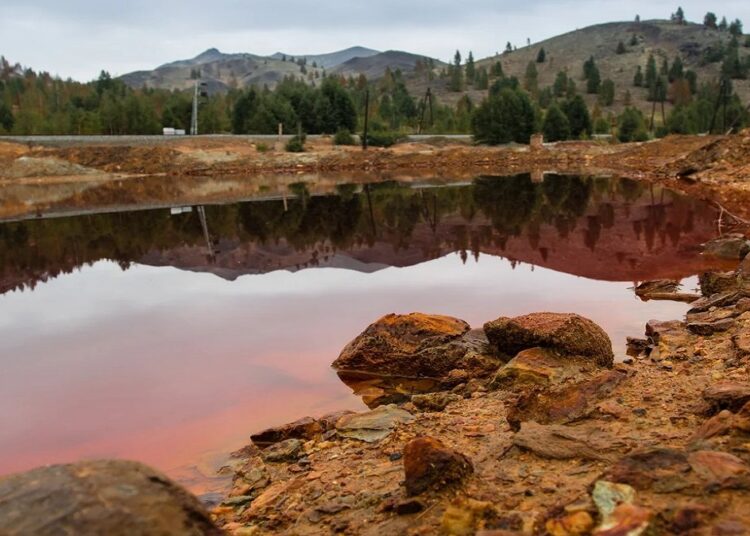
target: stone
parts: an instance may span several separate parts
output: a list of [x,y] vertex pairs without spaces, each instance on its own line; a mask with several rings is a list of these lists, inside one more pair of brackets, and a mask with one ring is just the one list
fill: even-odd
[[688,459],[691,466],[697,475],[707,486],[722,488],[735,488],[750,489],[750,469],[742,460],[728,453],[716,451],[698,451],[689,454]]
[[340,373],[364,373],[380,376],[419,378],[447,379],[450,372],[456,369],[465,369],[470,377],[487,375],[495,371],[501,363],[490,353],[487,341],[482,331],[470,329],[466,322],[450,317],[414,313],[407,315],[387,315],[371,325],[344,348],[332,366]]
[[745,329],[740,331],[733,336],[732,341],[740,357],[745,357],[750,355],[750,329]]
[[449,448],[437,439],[429,437],[420,437],[409,442],[404,448],[404,454],[403,458],[405,477],[404,485],[408,496],[418,495],[430,489],[440,489],[450,484],[457,483],[473,472],[473,466],[469,458],[463,454]]
[[624,503],[617,506],[610,516],[594,531],[593,536],[638,536],[645,533],[649,527],[651,517],[651,513],[648,509],[629,503]]
[[720,293],[730,291],[736,291],[738,288],[738,277],[736,272],[707,272],[699,275],[699,282],[702,294],[705,296],[709,296]]
[[714,334],[727,331],[735,326],[736,322],[734,318],[725,318],[711,322],[689,322],[687,325],[688,330],[695,334],[703,336],[710,336]]
[[702,297],[694,293],[678,292],[681,285],[679,281],[669,280],[656,280],[654,281],[649,281],[639,284],[635,289],[635,293],[642,301],[659,300],[664,300],[677,301],[689,303]]
[[716,413],[724,409],[736,412],[740,410],[746,403],[750,402],[750,385],[728,381],[723,381],[710,386],[704,390],[703,395],[704,400],[710,405],[712,413]]
[[594,526],[594,520],[588,512],[584,511],[579,511],[563,516],[547,520],[545,527],[548,533],[552,536],[582,536],[590,534]]
[[662,448],[649,448],[630,453],[622,458],[602,475],[602,479],[611,482],[629,485],[637,490],[653,490],[665,492],[678,491],[692,485],[687,478],[692,469],[685,453],[674,449]]
[[613,461],[616,457],[617,451],[622,450],[627,446],[621,440],[595,425],[588,424],[584,426],[541,425],[535,422],[526,422],[521,425],[520,431],[513,437],[513,445],[532,452],[541,457],[552,459],[583,459],[601,461]]
[[181,535],[221,535],[221,531],[214,525],[208,513],[196,498],[164,475],[140,463],[116,460],[78,462],[74,464],[47,466],[0,479],[0,534],[9,535],[50,536],[64,534],[123,536],[142,534]]
[[710,241],[703,245],[703,254],[709,256],[727,260],[742,260],[750,251],[750,242],[741,235],[733,235],[724,238],[720,238]]
[[449,392],[439,392],[435,393],[415,395],[411,396],[411,401],[418,410],[425,411],[438,412],[443,410],[450,404],[463,400],[462,396]]
[[706,440],[711,438],[728,434],[732,428],[735,416],[733,413],[727,410],[723,410],[712,417],[701,425],[694,434],[691,439],[693,441]]
[[310,417],[306,417],[282,426],[270,428],[258,433],[251,435],[251,439],[254,444],[261,447],[268,446],[289,439],[304,439],[309,440],[326,431],[321,423],[317,420]]
[[635,496],[635,489],[628,485],[599,480],[595,484],[592,494],[592,499],[605,523],[613,514],[617,506],[624,503],[633,503]]
[[484,325],[484,330],[491,346],[502,355],[513,356],[526,349],[538,347],[551,349],[563,354],[587,357],[601,367],[611,367],[614,360],[611,342],[606,333],[592,321],[575,314],[543,313],[533,313],[528,315],[512,318],[502,317]]
[[736,304],[741,298],[745,297],[741,291],[728,291],[702,298],[691,303],[691,308],[688,312],[688,315],[707,311],[715,307],[723,307]]
[[521,394],[514,403],[510,404],[505,417],[513,430],[518,430],[522,422],[534,421],[540,424],[561,424],[573,422],[589,415],[594,412],[599,402],[610,396],[616,387],[626,378],[626,374],[616,371],[604,371],[592,378],[575,384],[551,389],[533,389]]
[[638,357],[643,355],[647,355],[650,351],[650,342],[648,339],[644,339],[629,337],[626,338],[627,351],[627,355],[634,357]]
[[293,462],[300,458],[303,452],[303,441],[299,439],[288,439],[278,443],[277,443],[267,448],[263,453],[263,459],[267,462]]
[[581,358],[565,357],[551,350],[537,347],[524,350],[520,352],[510,361],[498,370],[488,386],[492,389],[498,389],[506,386],[518,384],[532,384],[543,385],[551,383],[559,383],[580,375],[582,370],[590,368],[590,362]]
[[388,436],[398,424],[409,423],[414,420],[414,416],[408,412],[394,405],[388,405],[379,407],[371,411],[346,415],[340,418],[336,425],[337,434],[342,437],[356,439],[368,442],[377,442]]

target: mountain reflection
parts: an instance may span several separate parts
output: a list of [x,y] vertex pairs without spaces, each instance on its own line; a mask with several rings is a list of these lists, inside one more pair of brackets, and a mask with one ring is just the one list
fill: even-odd
[[505,177],[480,176],[471,183],[434,187],[393,182],[338,186],[335,195],[311,196],[303,183],[292,185],[288,198],[209,206],[174,214],[164,209],[24,221],[0,225],[0,292],[23,288],[34,288],[37,283],[104,259],[115,260],[125,269],[132,263],[209,272],[228,279],[282,269],[293,270],[325,266],[371,271],[388,266],[409,266],[456,252],[465,260],[489,254],[590,278],[615,281],[636,281],[660,277],[682,277],[709,268],[696,247],[715,236],[716,211],[708,204],[647,183],[621,179],[552,175],[537,183],[528,174]]

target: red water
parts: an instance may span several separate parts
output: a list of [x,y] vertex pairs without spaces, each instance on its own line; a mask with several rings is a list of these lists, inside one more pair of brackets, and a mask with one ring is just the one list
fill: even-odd
[[24,470],[38,465],[99,457],[121,457],[145,461],[189,482],[191,466],[209,475],[220,455],[247,443],[249,433],[307,415],[320,415],[330,410],[364,408],[328,367],[343,346],[373,320],[386,313],[420,311],[458,316],[477,326],[500,315],[513,315],[536,311],[575,311],[593,319],[607,330],[622,357],[626,335],[640,336],[648,318],[677,318],[687,306],[669,302],[641,302],[634,297],[628,283],[599,282],[525,265],[512,268],[510,262],[490,255],[465,263],[455,254],[409,268],[388,268],[371,274],[339,269],[316,269],[245,276],[231,283],[209,274],[140,266],[124,271],[111,262],[102,262],[38,286],[33,292],[12,292],[0,297],[0,337],[3,342],[2,371],[0,378],[0,474]]

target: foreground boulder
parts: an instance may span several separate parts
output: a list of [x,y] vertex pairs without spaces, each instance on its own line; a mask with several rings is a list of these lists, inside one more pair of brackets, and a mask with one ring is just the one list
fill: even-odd
[[420,437],[407,444],[404,449],[404,455],[405,484],[407,494],[411,496],[420,494],[430,489],[438,489],[450,484],[459,482],[473,471],[473,466],[468,457],[447,447],[439,440],[429,437]]
[[587,357],[591,359],[597,364],[604,367],[611,367],[614,360],[611,341],[605,332],[595,323],[579,315],[554,313],[535,313],[513,318],[502,317],[483,326],[491,347],[499,353],[511,357],[526,349],[537,347],[551,349],[564,354]]
[[45,467],[0,479],[0,535],[39,536],[66,534],[122,536],[153,535],[216,535],[223,534],[213,523],[198,499],[160,473],[137,462],[106,460]]
[[488,374],[498,368],[497,360],[486,356],[487,342],[482,332],[472,332],[467,322],[451,317],[413,313],[406,315],[390,314],[379,319],[346,346],[332,366],[340,373],[356,372],[388,376],[442,378],[454,369],[468,369],[475,374]]

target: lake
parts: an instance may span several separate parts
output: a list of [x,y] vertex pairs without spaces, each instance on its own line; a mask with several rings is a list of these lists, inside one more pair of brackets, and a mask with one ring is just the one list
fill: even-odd
[[84,458],[121,457],[140,460],[162,469],[197,490],[208,490],[207,480],[230,451],[248,443],[250,433],[302,417],[344,409],[366,409],[329,367],[345,344],[383,314],[419,311],[456,316],[476,326],[497,317],[539,311],[577,312],[599,323],[611,336],[617,358],[625,358],[625,337],[642,335],[646,320],[680,318],[688,305],[671,302],[642,302],[634,296],[633,283],[658,278],[681,279],[689,291],[697,285],[694,275],[715,267],[698,253],[700,244],[717,236],[715,207],[656,186],[624,179],[549,175],[538,181],[528,175],[481,177],[462,183],[420,181],[337,185],[332,194],[312,195],[307,184],[291,184],[288,196],[253,199],[237,203],[125,211],[0,222],[0,474]]

